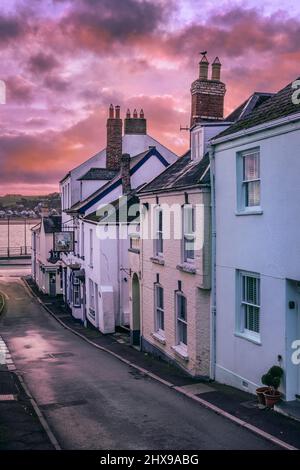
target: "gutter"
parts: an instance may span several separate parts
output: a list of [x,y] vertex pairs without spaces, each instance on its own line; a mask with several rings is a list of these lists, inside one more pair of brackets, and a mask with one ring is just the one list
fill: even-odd
[[216,352],[216,316],[217,312],[216,307],[216,216],[215,211],[216,207],[215,200],[215,150],[213,144],[209,148],[210,167],[211,189],[211,205],[212,215],[211,228],[212,233],[211,256],[211,262],[212,266],[211,273],[211,297],[210,320],[210,379],[215,380]]

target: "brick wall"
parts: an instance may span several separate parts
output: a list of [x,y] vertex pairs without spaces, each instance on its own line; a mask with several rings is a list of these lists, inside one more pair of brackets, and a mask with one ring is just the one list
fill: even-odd
[[118,118],[108,118],[107,123],[107,137],[106,160],[106,168],[113,170],[119,170],[121,161],[122,151],[122,119]]
[[[164,240],[164,265],[157,264],[152,261],[154,244],[153,239],[143,240],[143,249],[141,250],[142,282],[141,311],[142,315],[142,332],[143,338],[169,358],[193,375],[209,376],[210,342],[210,233],[210,197],[209,192],[201,193],[197,191],[189,194],[189,202],[193,204],[204,203],[204,226],[197,229],[197,233],[204,232],[204,248],[196,252],[196,274],[187,273],[176,268],[182,263],[182,240],[175,240],[171,222],[170,233],[170,240]],[[175,293],[178,288],[178,281],[181,281],[182,291],[187,300],[188,336],[188,360],[181,358],[173,348],[177,342],[175,303]],[[154,301],[154,286],[158,273],[161,286],[164,288],[165,345],[153,337],[155,326]],[[184,194],[169,194],[159,197],[159,203],[177,204],[184,204]],[[142,202],[147,202],[155,205],[155,197],[150,198],[142,198]]]
[[191,125],[203,119],[222,119],[224,112],[224,96],[226,91],[225,84],[219,81],[209,80],[197,80],[193,82],[191,89],[192,100],[191,109]]

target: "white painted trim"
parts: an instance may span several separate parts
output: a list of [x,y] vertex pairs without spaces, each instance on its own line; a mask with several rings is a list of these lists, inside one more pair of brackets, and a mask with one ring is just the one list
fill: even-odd
[[286,117],[275,120],[251,127],[223,137],[217,138],[211,140],[211,144],[214,145],[221,143],[251,134],[282,125],[299,120],[300,120],[300,112]]

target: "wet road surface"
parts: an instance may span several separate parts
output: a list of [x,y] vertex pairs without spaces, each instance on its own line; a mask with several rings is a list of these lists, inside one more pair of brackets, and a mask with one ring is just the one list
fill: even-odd
[[107,354],[93,347],[65,329],[51,317],[29,293],[19,278],[7,276],[4,271],[0,272],[0,291],[5,294],[7,302],[7,310],[0,320],[0,333],[7,344],[17,367],[47,420],[55,436],[63,449],[191,449],[195,450],[208,449],[273,449],[277,447],[263,439],[206,409],[189,399],[141,374]]

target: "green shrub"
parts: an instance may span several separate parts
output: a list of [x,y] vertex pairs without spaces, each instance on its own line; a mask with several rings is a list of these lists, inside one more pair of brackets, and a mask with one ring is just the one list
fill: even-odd
[[276,366],[276,365],[271,367],[267,373],[262,376],[261,380],[263,384],[269,387],[270,387],[271,391],[274,391],[278,389],[280,385],[282,376],[283,376],[283,370],[280,366]]

